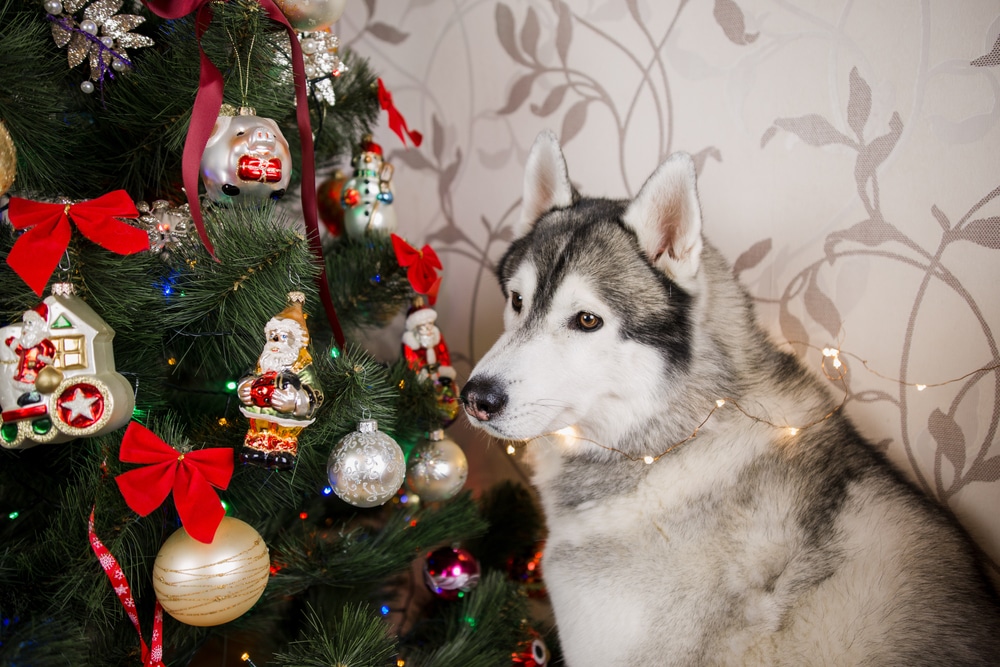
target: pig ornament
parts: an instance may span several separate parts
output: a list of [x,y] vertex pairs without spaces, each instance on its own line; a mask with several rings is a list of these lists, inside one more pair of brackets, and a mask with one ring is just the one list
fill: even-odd
[[254,205],[281,198],[289,184],[291,172],[291,159],[288,144],[274,120],[256,116],[254,108],[242,107],[238,110],[227,105],[221,110],[202,156],[200,167],[202,181],[211,200],[220,204],[242,202]]

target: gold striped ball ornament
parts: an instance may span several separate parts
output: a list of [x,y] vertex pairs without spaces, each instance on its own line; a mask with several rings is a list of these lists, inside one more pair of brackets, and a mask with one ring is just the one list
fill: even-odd
[[178,621],[194,626],[215,626],[234,620],[251,608],[261,596],[269,579],[270,565],[268,549],[263,539],[253,527],[242,521],[228,516],[223,518],[211,543],[206,544],[193,539],[184,528],[179,529],[166,540],[156,556],[153,569],[153,585],[158,599],[165,611]]
[[0,121],[0,196],[4,195],[14,182],[16,173],[16,152],[13,140],[2,121]]

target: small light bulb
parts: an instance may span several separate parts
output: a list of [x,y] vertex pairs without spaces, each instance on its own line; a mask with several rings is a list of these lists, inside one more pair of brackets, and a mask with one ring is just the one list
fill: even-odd
[[716,406],[719,408],[723,407],[726,403],[725,399],[718,399],[716,402]]
[[506,450],[507,454],[512,455],[514,455],[516,451],[515,447],[511,444],[508,444]]
[[840,358],[835,356],[834,358],[833,365],[834,367],[839,369],[842,365],[842,362],[838,359]]
[[647,455],[643,459],[646,464],[651,464],[655,461],[654,457]]
[[788,430],[789,435],[794,436],[798,434],[799,430],[798,428],[794,427],[789,427]]
[[556,434],[566,437],[575,437],[576,435],[575,429],[571,425],[563,428],[556,431]]
[[927,387],[927,385],[923,384],[917,384],[916,387],[917,391],[922,391],[926,389]]

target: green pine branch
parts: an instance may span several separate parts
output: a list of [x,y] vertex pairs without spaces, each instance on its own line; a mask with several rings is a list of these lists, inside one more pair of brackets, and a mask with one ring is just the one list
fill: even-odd
[[361,604],[344,605],[338,618],[326,618],[310,607],[304,616],[304,625],[301,637],[289,643],[286,649],[274,656],[273,664],[285,667],[328,667],[332,665],[349,665],[353,667],[386,667],[396,652],[396,640],[388,634],[386,623],[368,607]]

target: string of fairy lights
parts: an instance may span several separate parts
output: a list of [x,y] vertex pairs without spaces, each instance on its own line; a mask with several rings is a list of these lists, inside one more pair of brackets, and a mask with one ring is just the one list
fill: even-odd
[[864,368],[877,377],[894,382],[902,386],[909,386],[920,392],[930,388],[940,387],[959,382],[973,376],[999,370],[1000,364],[992,364],[984,366],[958,377],[935,383],[924,383],[908,382],[885,375],[872,368],[868,361],[855,354],[843,351],[838,347],[820,347],[807,343],[789,341],[787,345],[800,345],[820,351],[822,355],[820,366],[825,377],[835,384],[839,382],[843,389],[843,397],[839,404],[821,417],[802,425],[781,424],[751,413],[732,398],[722,397],[716,400],[713,407],[688,436],[672,444],[656,455],[635,455],[623,450],[580,435],[574,426],[570,426],[517,443],[508,443],[506,453],[512,456],[532,441],[553,436],[560,436],[566,441],[583,441],[616,453],[632,461],[652,464],[698,437],[701,430],[720,410],[730,405],[752,422],[766,425],[784,432],[793,437],[830,419],[845,408],[850,396],[850,391],[846,383],[847,367],[840,357],[849,357],[859,362]]

